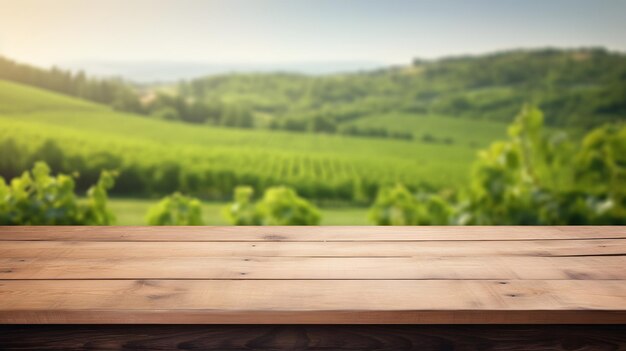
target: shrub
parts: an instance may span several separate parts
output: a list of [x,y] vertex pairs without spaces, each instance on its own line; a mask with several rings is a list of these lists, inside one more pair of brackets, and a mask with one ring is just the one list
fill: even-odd
[[235,189],[234,202],[229,204],[224,208],[223,213],[227,220],[234,225],[259,225],[262,223],[260,214],[257,210],[256,206],[252,201],[252,196],[254,192],[253,188],[248,186],[239,186]]
[[262,200],[256,205],[261,216],[264,225],[318,225],[320,221],[321,217],[319,210],[312,204],[306,200],[298,196],[296,192],[292,189],[284,186],[270,188],[266,190]]
[[414,195],[402,186],[382,189],[370,211],[370,219],[378,224],[389,225],[444,224],[517,225],[604,225],[609,224],[622,225],[626,223],[626,127],[622,125],[606,125],[589,132],[578,149],[563,133],[547,133],[543,127],[543,114],[537,108],[525,106],[510,127],[508,140],[493,143],[490,147],[480,153],[473,170],[471,184],[462,202],[452,206],[436,195]]
[[439,225],[448,224],[453,215],[453,209],[448,203],[438,195],[430,194],[422,194],[414,195],[406,188],[402,185],[397,185],[393,187],[382,188],[379,192],[375,202],[369,212],[369,217],[371,221],[378,225]]
[[201,202],[194,198],[185,196],[177,192],[164,198],[158,203],[149,209],[146,219],[149,225],[203,225],[202,214],[202,209]]
[[420,194],[416,197],[418,198],[417,215],[417,225],[446,225],[450,223],[455,213],[455,211],[448,201],[436,194]]
[[179,112],[175,109],[171,107],[163,107],[156,110],[152,113],[152,115],[159,119],[171,121],[179,120],[180,118]]
[[107,190],[113,187],[115,174],[111,172],[103,171],[97,183],[88,189],[86,201],[80,201],[74,192],[75,184],[74,180],[71,176],[59,174],[55,177],[50,175],[50,169],[45,162],[37,162],[31,172],[26,171],[19,177],[14,178],[8,185],[0,176],[0,224],[7,225],[108,225],[114,223],[114,216],[107,208]]
[[397,185],[394,187],[387,187],[380,189],[376,199],[369,212],[369,216],[370,220],[378,225],[414,225],[418,224],[417,211],[418,204],[417,199],[408,189],[401,185]]
[[224,215],[232,224],[239,225],[315,225],[319,224],[321,217],[318,209],[312,204],[306,200],[298,196],[296,192],[292,189],[284,186],[272,187],[266,190],[262,199],[255,204],[253,204],[251,199],[253,194],[252,188],[245,186],[236,187],[235,194],[235,200],[224,209]]
[[626,141],[626,128],[618,126],[601,127],[586,136],[580,149],[575,153],[567,139],[556,134],[546,134],[543,128],[543,114],[537,109],[526,105],[509,129],[510,140],[504,142],[494,143],[489,149],[481,153],[475,167],[468,201],[460,224],[478,224],[497,225],[508,224],[523,225],[626,224],[626,205],[623,191],[626,187],[625,167]]

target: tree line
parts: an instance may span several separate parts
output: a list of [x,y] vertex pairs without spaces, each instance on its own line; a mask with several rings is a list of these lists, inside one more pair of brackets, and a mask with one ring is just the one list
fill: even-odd
[[142,113],[143,109],[135,88],[121,79],[114,78],[100,79],[87,77],[83,71],[74,73],[68,70],[64,70],[54,67],[50,69],[44,69],[10,60],[0,55],[0,79],[2,79],[33,86],[95,102],[111,106],[118,110],[136,113]]
[[83,71],[74,72],[57,68],[43,69],[33,66],[19,63],[0,56],[0,79],[21,83],[110,106],[116,110],[144,115],[162,119],[194,123],[205,123],[235,127],[250,128],[254,127],[251,111],[241,104],[224,104],[219,101],[207,102],[196,102],[177,94],[159,93],[147,94],[151,89],[134,85],[119,78],[106,78],[102,79],[90,78]]

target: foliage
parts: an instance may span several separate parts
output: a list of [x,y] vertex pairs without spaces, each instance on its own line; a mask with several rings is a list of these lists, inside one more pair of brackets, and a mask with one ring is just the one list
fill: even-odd
[[255,204],[252,203],[251,198],[253,194],[252,188],[244,186],[236,188],[235,195],[235,201],[227,206],[224,210],[225,217],[234,225],[318,225],[321,218],[320,212],[313,204],[298,196],[296,192],[292,189],[284,186],[274,187],[267,189],[262,199]]
[[437,194],[432,194],[420,193],[418,196],[418,204],[417,208],[418,220],[418,225],[445,225],[452,224],[450,219],[455,212],[455,210],[447,199]]
[[369,219],[378,225],[416,225],[418,221],[417,218],[417,211],[418,203],[416,197],[402,185],[398,185],[392,188],[384,188],[380,190],[374,203],[369,213]]
[[114,217],[107,207],[107,190],[113,187],[115,174],[111,172],[103,171],[97,183],[88,189],[86,201],[80,201],[74,193],[75,182],[71,176],[59,174],[55,177],[50,175],[50,168],[43,162],[37,162],[31,172],[25,172],[19,177],[12,179],[9,184],[0,176],[0,224],[7,225],[104,225],[114,224]]
[[252,200],[252,196],[254,192],[253,188],[248,186],[238,186],[235,190],[234,201],[226,206],[223,211],[224,216],[232,225],[259,225],[262,223],[262,219],[257,207]]
[[202,212],[202,206],[200,201],[194,198],[185,196],[177,192],[169,196],[164,197],[161,201],[149,209],[146,219],[149,225],[203,225]]
[[0,57],[0,78],[31,85],[105,104],[119,110],[170,118],[189,123],[218,125],[245,128],[266,127],[291,131],[306,131],[314,133],[340,133],[349,135],[405,139],[408,135],[392,134],[394,128],[354,129],[344,125],[374,115],[396,113],[442,115],[471,119],[486,119],[509,123],[521,104],[529,100],[547,113],[546,124],[550,126],[586,128],[623,120],[626,112],[626,57],[623,53],[611,52],[601,48],[515,50],[476,56],[451,57],[434,60],[415,59],[412,64],[370,71],[312,76],[285,73],[233,74],[204,77],[170,86],[148,87],[149,91],[141,99],[134,86],[120,80],[87,78],[84,73],[72,73],[54,68],[47,70],[17,63]]
[[113,188],[115,183],[115,177],[117,176],[117,172],[103,171],[96,185],[89,188],[87,192],[87,205],[84,211],[84,215],[83,216],[86,223],[100,225],[109,225],[114,224],[115,217],[111,211],[107,207],[107,202],[108,198],[107,191]]
[[543,114],[535,107],[525,106],[509,129],[510,140],[495,143],[480,153],[474,168],[471,184],[464,199],[459,204],[451,204],[436,196],[414,195],[402,186],[381,190],[370,212],[370,219],[377,224],[390,225],[444,224],[449,223],[491,225],[545,225],[626,224],[626,125],[607,125],[592,131],[586,136],[579,148],[561,133],[546,133],[543,127]]
[[[494,121],[510,121],[520,103],[528,100],[546,111],[545,118],[519,117],[511,131],[510,140],[492,146],[483,153],[473,173],[471,183],[456,203],[452,223],[617,223],[624,217],[623,132],[626,66],[625,55],[600,49],[524,50],[429,61],[416,60],[413,65],[363,72],[312,77],[294,74],[238,74],[209,77],[180,83],[179,87],[160,87],[153,100],[141,106],[142,111],[179,121],[213,126],[193,126],[115,112],[109,106],[121,109],[130,99],[101,81],[21,67],[0,69],[0,77],[108,104],[103,106],[0,80],[0,174],[10,179],[30,168],[35,160],[46,160],[53,172],[79,172],[81,176],[74,181],[81,192],[96,182],[102,168],[120,170],[113,193],[126,196],[161,196],[177,191],[204,199],[229,200],[237,184],[249,184],[258,194],[277,184],[288,186],[305,198],[326,203],[371,203],[380,189],[399,183],[412,191],[443,193],[466,184],[474,151],[502,135],[504,123]],[[560,127],[573,135],[608,122],[610,126],[598,129],[579,145],[579,140],[555,130]],[[235,129],[216,126],[262,127],[314,132],[310,135],[273,131]],[[85,86],[85,95],[74,90],[77,86]],[[366,141],[361,136],[376,137]],[[75,83],[85,79],[90,83]]]
[[385,138],[391,138],[407,140],[412,140],[414,135],[410,132],[394,131],[389,131],[388,129],[380,127],[360,127],[356,125],[352,124],[346,124],[341,127],[337,132],[343,135],[358,136],[370,137]]
[[438,195],[426,194],[422,194],[414,195],[402,185],[397,185],[394,187],[385,188],[381,189],[369,213],[369,220],[378,225],[441,225],[448,224],[453,211],[449,204]]
[[252,114],[243,104],[231,105],[212,100],[208,102],[200,101],[191,101],[184,96],[159,93],[155,98],[147,103],[145,108],[151,115],[161,119],[169,120],[173,120],[197,124],[205,123],[208,124],[244,128],[250,128],[254,127],[254,120]]
[[298,196],[293,189],[283,186],[268,188],[264,195],[257,205],[258,211],[262,218],[262,225],[318,225],[321,218],[319,211],[315,206],[306,200]]
[[529,101],[535,103],[550,116],[546,121],[547,125],[563,127],[595,127],[605,123],[623,120],[626,109],[626,58],[625,54],[594,48],[566,50],[545,49],[529,50],[515,50],[484,55],[446,58],[435,60],[416,60],[413,65],[393,67],[372,71],[316,76],[280,73],[252,74],[233,74],[199,78],[179,84],[178,93],[195,101],[207,101],[216,97],[233,104],[245,104],[255,116],[271,116],[269,126],[275,129],[327,133],[355,131],[341,128],[344,124],[374,115],[396,113],[445,115],[469,119],[485,119],[509,122],[523,103]]
[[[618,161],[626,151],[625,128],[616,126],[603,127],[591,132],[585,137],[582,147],[574,151],[567,139],[545,133],[543,129],[543,114],[537,109],[526,105],[510,129],[511,141],[496,143],[480,155],[476,165],[468,204],[462,217],[464,223],[479,224],[532,224],[536,225],[581,224],[621,224],[626,221],[623,190],[626,186],[625,163]],[[567,180],[566,175],[576,175],[577,179]]]
[[582,145],[582,149],[577,158],[578,172],[576,175],[576,181],[583,181],[590,184],[600,184],[609,186],[610,192],[614,192],[621,195],[621,191],[626,191],[626,189],[620,187],[623,181],[626,162],[626,128],[622,125],[608,125],[592,131],[584,138]]
[[116,79],[99,79],[89,78],[82,72],[74,73],[54,68],[47,70],[15,62],[0,56],[0,78],[34,86],[108,105],[116,109],[136,113],[144,113],[135,89],[122,80]]

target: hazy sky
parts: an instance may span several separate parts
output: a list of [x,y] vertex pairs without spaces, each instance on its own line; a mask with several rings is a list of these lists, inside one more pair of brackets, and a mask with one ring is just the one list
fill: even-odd
[[133,60],[258,63],[334,61],[374,61],[384,63],[404,63],[415,57],[429,58],[453,54],[478,53],[508,48],[548,46],[605,46],[612,49],[626,51],[626,0],[526,0],[460,1],[330,0],[226,0],[221,1],[179,0],[0,0],[0,54],[24,61],[44,65],[85,59],[110,60]]

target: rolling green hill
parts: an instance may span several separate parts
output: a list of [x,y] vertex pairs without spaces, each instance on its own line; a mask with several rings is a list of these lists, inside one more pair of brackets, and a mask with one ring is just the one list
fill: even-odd
[[473,134],[467,121],[450,118],[429,117],[426,130],[437,135],[437,130],[445,130],[444,136],[455,140],[451,144],[424,142],[420,139],[408,141],[262,130],[247,130],[163,121],[114,111],[109,107],[85,102],[46,91],[0,80],[0,144],[3,150],[0,160],[0,173],[6,177],[17,174],[35,160],[44,159],[57,171],[80,173],[79,187],[93,183],[101,169],[118,169],[120,173],[114,193],[130,196],[145,196],[160,195],[179,190],[208,199],[223,199],[229,197],[235,185],[248,184],[259,190],[271,185],[282,184],[294,186],[304,197],[319,200],[336,200],[352,202],[369,202],[380,185],[401,182],[411,187],[451,188],[466,181],[471,163],[475,157],[476,149],[468,144],[483,145],[503,135],[504,125],[492,122],[481,122]]
[[95,104],[82,100],[73,98],[63,95],[46,91],[36,88],[0,80],[0,114],[10,114],[15,113],[22,114],[45,111],[51,112],[56,111],[107,111],[111,109],[104,106]]
[[[88,78],[85,74],[53,69],[48,70],[31,66],[0,57],[0,79],[26,84],[108,105],[117,109],[158,118],[201,124],[350,135],[374,135],[366,130],[352,133],[341,129],[348,122],[389,114],[413,116],[419,121],[423,115],[445,116],[467,119],[510,123],[523,104],[533,103],[546,113],[546,123],[549,127],[581,131],[607,123],[626,120],[626,54],[601,48],[581,48],[565,49],[544,48],[512,50],[474,56],[449,57],[433,60],[414,59],[412,63],[368,71],[313,76],[291,73],[242,73],[211,76],[163,85],[139,86],[113,78],[103,79]],[[399,129],[392,121],[376,128],[389,131]],[[384,137],[399,137],[386,133],[382,133]],[[410,126],[420,123],[409,121]]]
[[440,143],[459,144],[466,147],[474,148],[478,147],[482,148],[487,146],[489,142],[493,141],[495,137],[504,137],[505,133],[506,125],[502,123],[486,120],[474,120],[443,116],[408,114],[410,113],[388,113],[390,114],[371,115],[341,124],[346,126],[354,125],[361,128],[384,128],[392,132],[409,132],[413,134],[415,140],[429,140],[434,143]]
[[[250,109],[261,123],[276,119],[273,124],[283,129],[311,130],[310,120],[315,117],[324,119],[327,125],[338,125],[348,120],[367,118],[373,114],[399,114],[414,115],[418,120],[420,115],[442,115],[460,118],[511,122],[523,103],[534,103],[546,113],[546,123],[550,126],[582,129],[620,120],[626,120],[626,54],[598,48],[576,49],[541,49],[504,51],[485,55],[452,57],[435,60],[416,60],[411,64],[370,71],[320,76],[311,76],[281,73],[269,74],[232,74],[200,78],[179,84],[179,91],[182,96],[209,104],[242,105]],[[389,129],[399,127],[389,122]]]

